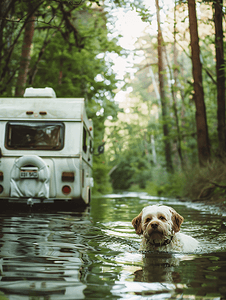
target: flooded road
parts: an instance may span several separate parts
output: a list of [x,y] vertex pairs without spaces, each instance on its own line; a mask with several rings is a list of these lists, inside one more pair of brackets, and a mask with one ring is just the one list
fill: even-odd
[[[218,209],[171,199],[150,197],[146,194],[129,193],[121,195],[110,195],[100,198],[93,199],[90,207],[81,212],[59,212],[31,213],[13,212],[1,213],[0,224],[0,300],[27,300],[102,299],[128,299],[132,300],[159,299],[226,299],[226,215]],[[194,253],[149,253],[143,254],[139,252],[140,240],[131,224],[131,220],[138,215],[143,207],[158,203],[171,206],[186,219],[181,228],[182,232],[191,235],[200,241],[200,248]]]

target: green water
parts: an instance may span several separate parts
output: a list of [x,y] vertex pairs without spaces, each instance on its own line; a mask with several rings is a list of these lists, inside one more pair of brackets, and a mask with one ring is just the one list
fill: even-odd
[[[127,194],[120,195],[109,195],[105,197],[93,199],[90,207],[81,212],[70,212],[60,211],[54,214],[50,211],[35,213],[10,212],[1,214],[0,225],[0,300],[7,299],[23,300],[94,299],[143,299],[226,299],[226,216],[219,210],[197,204],[185,203],[172,199],[151,197],[145,194]],[[136,235],[130,221],[138,214],[144,206],[159,203],[174,207],[185,219],[181,231],[194,237],[200,241],[200,246],[196,253],[149,253],[143,254],[139,252],[140,238]]]

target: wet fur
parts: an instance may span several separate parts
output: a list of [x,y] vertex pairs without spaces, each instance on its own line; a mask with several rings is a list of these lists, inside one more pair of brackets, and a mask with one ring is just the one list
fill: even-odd
[[154,205],[152,206],[148,206],[143,209],[139,215],[132,220],[132,224],[135,230],[138,235],[142,235],[142,240],[140,250],[147,251],[176,251],[189,252],[194,251],[198,244],[197,240],[189,236],[179,232],[184,219],[181,215],[176,212],[172,207],[164,206],[160,206]]

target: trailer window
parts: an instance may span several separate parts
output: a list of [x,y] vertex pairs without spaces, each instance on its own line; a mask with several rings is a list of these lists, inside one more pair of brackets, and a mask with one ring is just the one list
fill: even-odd
[[40,150],[59,150],[63,148],[64,134],[64,124],[60,122],[8,122],[6,126],[6,138],[5,145],[6,143],[6,148],[14,150],[14,149],[33,150],[33,149]]

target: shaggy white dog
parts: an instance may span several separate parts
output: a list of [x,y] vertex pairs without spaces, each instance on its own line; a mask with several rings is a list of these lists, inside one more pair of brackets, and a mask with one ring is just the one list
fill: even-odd
[[145,251],[170,251],[191,252],[195,250],[198,245],[198,241],[192,237],[179,232],[180,231],[180,227],[184,219],[181,215],[179,215],[172,207],[165,206],[152,205],[143,208],[142,212],[136,217],[132,220],[132,224],[134,227],[138,235],[143,235],[140,250]]

